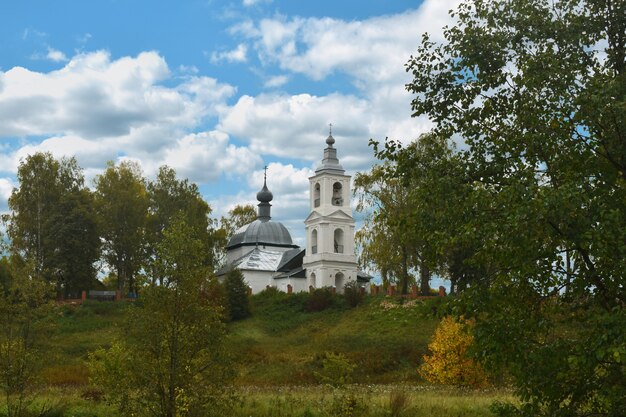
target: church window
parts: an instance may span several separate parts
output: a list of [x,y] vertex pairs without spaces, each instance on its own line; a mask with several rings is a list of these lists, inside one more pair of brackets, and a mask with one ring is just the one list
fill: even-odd
[[314,207],[319,207],[320,205],[320,184],[318,183],[316,183],[314,187]]
[[343,234],[343,230],[341,229],[335,229],[334,234],[334,252],[337,253],[344,253]]
[[339,182],[335,182],[333,185],[332,205],[339,206],[343,205],[342,188],[342,184]]
[[335,276],[335,287],[340,291],[338,292],[343,292],[343,291],[345,284],[345,279],[344,275],[340,272],[338,272]]
[[318,235],[317,230],[313,230],[311,234],[311,246],[312,254],[316,254],[318,250]]

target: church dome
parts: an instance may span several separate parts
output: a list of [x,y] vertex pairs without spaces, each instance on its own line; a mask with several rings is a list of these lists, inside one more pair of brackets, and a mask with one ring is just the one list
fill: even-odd
[[257,219],[251,223],[239,228],[232,237],[228,243],[227,248],[233,248],[241,246],[248,246],[255,245],[281,247],[297,247],[293,242],[290,233],[282,223],[269,220],[265,220]]
[[273,195],[267,186],[267,166],[266,168],[263,187],[257,194],[258,206],[258,216],[256,220],[238,229],[231,238],[226,248],[233,249],[242,246],[255,246],[257,245],[266,246],[296,248],[299,246],[294,245],[290,234],[286,227],[281,223],[272,221],[270,213]]

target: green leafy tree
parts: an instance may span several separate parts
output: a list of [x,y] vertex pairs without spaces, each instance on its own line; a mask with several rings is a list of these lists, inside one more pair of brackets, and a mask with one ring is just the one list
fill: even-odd
[[472,257],[482,245],[483,237],[480,233],[467,233],[465,229],[467,219],[475,217],[480,210],[484,210],[485,201],[472,199],[476,186],[468,176],[462,156],[451,141],[440,135],[429,133],[421,136],[415,141],[403,147],[398,142],[388,141],[382,149],[377,142],[372,142],[377,157],[387,161],[385,171],[381,173],[381,182],[393,182],[402,189],[403,203],[408,209],[403,212],[389,210],[389,223],[395,224],[402,233],[402,237],[411,247],[419,247],[420,286],[422,294],[427,295],[429,290],[428,279],[431,270],[450,281],[452,293],[458,292],[472,283],[481,279],[486,273],[486,269],[471,262]]
[[231,387],[232,373],[223,343],[225,331],[221,310],[212,303],[204,291],[209,285],[209,270],[204,264],[204,243],[193,235],[193,228],[187,224],[183,217],[177,216],[163,233],[163,239],[158,245],[153,267],[164,279],[162,285],[148,287],[143,291],[140,303],[131,310],[124,331],[110,349],[97,351],[90,355],[93,382],[103,389],[108,399],[117,405],[122,413],[128,415],[173,417],[182,415],[193,416],[219,416],[227,414],[227,409],[232,406]]
[[241,320],[250,316],[250,306],[248,294],[248,286],[244,280],[244,277],[241,271],[235,268],[228,272],[224,280],[225,295],[227,300],[229,317],[231,321]]
[[391,169],[389,165],[373,166],[371,171],[367,173],[358,173],[355,177],[355,193],[358,197],[357,211],[369,211],[362,226],[356,233],[356,240],[361,248],[359,260],[363,267],[372,267],[380,270],[384,283],[396,282],[400,284],[402,294],[407,294],[409,285],[415,281],[410,271],[419,263],[419,253],[417,248],[415,236],[408,236],[405,232],[402,224],[407,213],[412,208],[407,198],[408,188],[399,181],[386,174]]
[[[505,369],[511,376],[522,404],[499,407],[500,414],[531,416],[626,415],[626,368],[623,359],[626,329],[626,154],[626,1],[467,0],[454,12],[455,24],[445,30],[445,41],[437,45],[426,34],[416,54],[406,68],[414,77],[407,89],[415,95],[411,105],[415,116],[425,115],[434,122],[434,136],[464,141],[460,158],[471,190],[463,197],[461,207],[474,209],[455,232],[465,241],[482,243],[470,246],[464,262],[485,274],[464,291],[459,311],[476,316],[475,339],[477,352],[492,369]],[[393,176],[410,175],[409,157]],[[403,156],[403,150],[394,149],[388,156],[393,161]],[[437,244],[434,252],[444,252],[445,246]],[[444,209],[453,216],[456,210]]]
[[[196,184],[190,183],[187,179],[181,180],[177,178],[175,170],[166,166],[161,166],[155,181],[149,183],[147,187],[150,205],[147,226],[148,235],[147,242],[148,257],[154,257],[158,246],[163,238],[163,233],[169,226],[172,220],[182,215],[193,232],[193,237],[204,243],[205,265],[214,264],[215,245],[222,242],[216,242],[210,216],[211,208],[201,196]],[[152,279],[161,282],[163,278],[156,275],[156,271],[151,271]]]
[[2,266],[5,279],[0,287],[0,391],[3,395],[9,417],[29,416],[28,409],[40,384],[38,376],[44,361],[44,356],[40,344],[47,330],[45,318],[50,312],[50,303],[53,286],[40,278],[34,276],[32,267],[17,267],[3,257]]
[[228,212],[228,217],[221,217],[220,222],[221,228],[225,230],[226,234],[226,240],[230,239],[237,229],[254,221],[257,217],[257,212],[255,208],[252,204],[247,204],[245,205],[237,205]]
[[37,153],[27,157],[18,168],[17,178],[19,182],[19,188],[14,190],[9,200],[9,207],[12,211],[9,221],[8,232],[11,242],[11,250],[33,264],[37,275],[55,284],[58,292],[70,293],[85,289],[95,280],[96,271],[94,265],[99,257],[99,241],[93,207],[92,195],[85,187],[82,171],[73,158],[57,160],[48,153]]
[[228,212],[228,216],[222,216],[219,221],[220,227],[216,229],[214,234],[216,245],[216,265],[221,265],[224,263],[226,255],[225,247],[234,234],[239,228],[252,222],[257,219],[257,212],[253,205],[248,204],[246,205],[237,205]]
[[148,215],[149,199],[144,178],[138,164],[130,161],[124,161],[116,166],[110,161],[104,173],[96,177],[95,181],[96,189],[95,194],[96,206],[100,224],[100,232],[103,242],[104,257],[108,265],[115,270],[118,280],[118,289],[133,292],[137,291],[136,275],[145,262],[146,254],[146,227]]

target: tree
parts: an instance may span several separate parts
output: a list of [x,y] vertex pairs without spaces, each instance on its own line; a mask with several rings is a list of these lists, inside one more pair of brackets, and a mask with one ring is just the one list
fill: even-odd
[[[148,257],[155,257],[156,249],[163,238],[163,232],[167,229],[174,218],[181,215],[185,218],[187,223],[193,231],[193,237],[202,242],[205,247],[202,251],[205,255],[204,265],[214,264],[215,247],[217,244],[210,217],[211,209],[201,196],[196,184],[190,183],[187,179],[179,180],[174,169],[163,165],[159,170],[155,181],[149,183],[147,188],[150,203],[147,224],[147,245]],[[151,271],[152,279],[160,282],[163,278],[156,275],[156,271]]]
[[86,288],[95,278],[95,263],[99,256],[99,241],[94,214],[92,195],[84,185],[84,178],[81,169],[73,158],[57,160],[48,153],[37,153],[27,157],[19,166],[17,177],[20,187],[14,190],[9,200],[9,206],[12,211],[9,222],[8,231],[12,244],[10,249],[33,264],[38,275],[47,281],[55,284],[58,292],[74,292]]
[[408,210],[410,210],[410,204],[407,199],[407,188],[399,181],[386,174],[392,169],[390,165],[373,166],[369,173],[357,173],[354,180],[355,192],[358,196],[357,211],[371,210],[360,229],[355,236],[362,249],[359,259],[363,266],[373,266],[378,268],[381,272],[384,284],[392,278],[400,283],[402,294],[407,294],[409,284],[415,280],[409,272],[419,261],[419,250],[409,236],[403,230],[402,223]]
[[243,226],[253,222],[257,217],[257,213],[253,205],[248,204],[246,205],[236,205],[233,209],[229,210],[227,217],[222,216],[220,219],[220,228],[215,231],[214,235],[216,243],[216,258],[216,265],[220,265],[223,264],[226,254],[226,246],[236,231]]
[[96,207],[100,223],[100,233],[103,240],[104,257],[108,265],[117,272],[118,290],[126,290],[135,293],[137,290],[136,275],[144,263],[146,256],[146,227],[148,212],[149,200],[144,179],[139,165],[130,161],[123,161],[117,167],[110,161],[104,173],[96,177],[95,181],[96,189],[95,193]]
[[390,209],[388,222],[396,224],[402,239],[412,247],[419,248],[418,258],[422,293],[427,296],[429,286],[430,270],[450,280],[451,294],[460,291],[485,274],[485,268],[472,263],[471,258],[482,245],[482,236],[478,233],[465,233],[467,218],[474,218],[487,202],[470,198],[473,194],[476,186],[468,175],[461,155],[456,149],[454,143],[440,135],[429,133],[421,136],[415,141],[403,147],[399,142],[387,141],[382,149],[377,142],[373,141],[376,156],[386,161],[385,170],[380,175],[380,188],[388,189],[390,183],[395,184],[396,193],[401,196],[402,204],[406,207],[404,211]]
[[0,391],[3,395],[6,403],[8,416],[15,417],[27,415],[27,409],[30,404],[35,388],[39,385],[38,376],[43,363],[44,356],[39,344],[46,329],[44,317],[49,313],[50,302],[53,286],[34,275],[32,266],[16,267],[15,263],[8,262],[6,258],[2,258],[2,266],[4,278],[0,286]]
[[222,217],[220,220],[221,227],[226,231],[226,240],[230,239],[238,229],[252,222],[257,219],[257,212],[252,204],[247,204],[245,205],[237,205],[228,212],[228,217]]
[[229,317],[231,321],[241,320],[250,316],[250,307],[248,295],[248,287],[240,270],[234,268],[228,272],[224,280],[224,285]]
[[117,404],[121,412],[129,415],[174,417],[179,415],[198,416],[213,416],[224,415],[226,409],[232,405],[230,397],[232,374],[223,344],[225,329],[220,309],[213,305],[204,292],[209,283],[209,270],[204,264],[203,242],[193,236],[193,228],[187,224],[183,217],[177,216],[163,233],[163,239],[157,247],[154,267],[165,279],[163,285],[147,287],[142,294],[140,304],[131,310],[127,324],[124,331],[110,349],[98,351],[90,355],[93,381],[103,389],[108,399]]
[[[466,261],[484,272],[484,276],[464,291],[459,310],[476,317],[475,338],[477,350],[488,366],[509,371],[523,404],[500,408],[505,415],[613,416],[626,415],[626,369],[623,358],[626,329],[626,242],[626,1],[467,0],[454,13],[455,25],[445,30],[445,42],[437,45],[425,35],[417,53],[406,65],[414,80],[406,87],[415,95],[411,104],[415,116],[427,115],[434,123],[434,135],[464,141],[460,157],[471,187],[461,206],[474,208],[474,215],[466,218],[458,233],[482,245],[472,248]],[[410,164],[406,164],[395,175],[409,174]],[[392,161],[403,153],[391,151]]]
[[428,347],[431,354],[423,357],[424,361],[419,369],[419,373],[428,381],[436,384],[481,387],[487,385],[488,381],[487,375],[480,365],[471,357],[469,353],[474,341],[471,331],[473,321],[458,320],[450,316],[446,316],[441,321],[434,334],[433,339]]

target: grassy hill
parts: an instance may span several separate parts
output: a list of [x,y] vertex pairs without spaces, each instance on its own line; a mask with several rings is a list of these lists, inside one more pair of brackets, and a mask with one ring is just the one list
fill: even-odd
[[[421,383],[416,370],[431,338],[438,321],[431,314],[441,299],[424,302],[404,302],[383,297],[367,297],[359,307],[349,308],[342,297],[333,296],[332,304],[322,311],[307,312],[309,295],[272,292],[252,297],[252,317],[229,325],[230,334],[227,343],[238,372],[236,383],[241,402],[232,416],[331,416],[334,402],[343,395],[319,383],[318,376],[325,353],[341,354],[355,366],[349,393],[365,408],[362,417],[395,415],[414,416],[490,416],[488,406],[493,400],[511,399],[510,395],[501,391],[467,391],[427,386]],[[101,394],[89,386],[89,376],[86,364],[88,353],[98,348],[109,346],[115,335],[123,332],[124,320],[129,310],[136,307],[131,303],[88,302],[82,305],[66,305],[57,307],[51,320],[54,324],[44,343],[47,362],[41,376],[47,388],[33,404],[34,408],[49,408],[51,412],[36,415],[87,417],[117,416],[116,410],[102,401]],[[399,402],[405,408],[401,414],[390,414],[393,404]],[[4,411],[0,400],[0,417]]]
[[[367,298],[363,304],[350,309],[340,297],[334,297],[332,306],[320,312],[306,312],[307,294],[288,295],[278,292],[252,296],[252,317],[229,325],[230,335],[227,342],[238,370],[237,384],[258,386],[281,385],[303,385],[316,383],[315,372],[320,367],[320,356],[326,352],[343,353],[355,366],[354,383],[393,383],[418,381],[416,369],[431,337],[437,322],[428,312],[431,307],[422,303],[411,302],[402,304],[381,297]],[[50,359],[43,375],[48,384],[56,386],[79,386],[88,384],[88,376],[85,364],[88,352],[109,345],[117,331],[122,332],[125,313],[133,304],[91,301],[77,306],[68,305],[59,307],[53,320],[55,327],[45,342]]]

